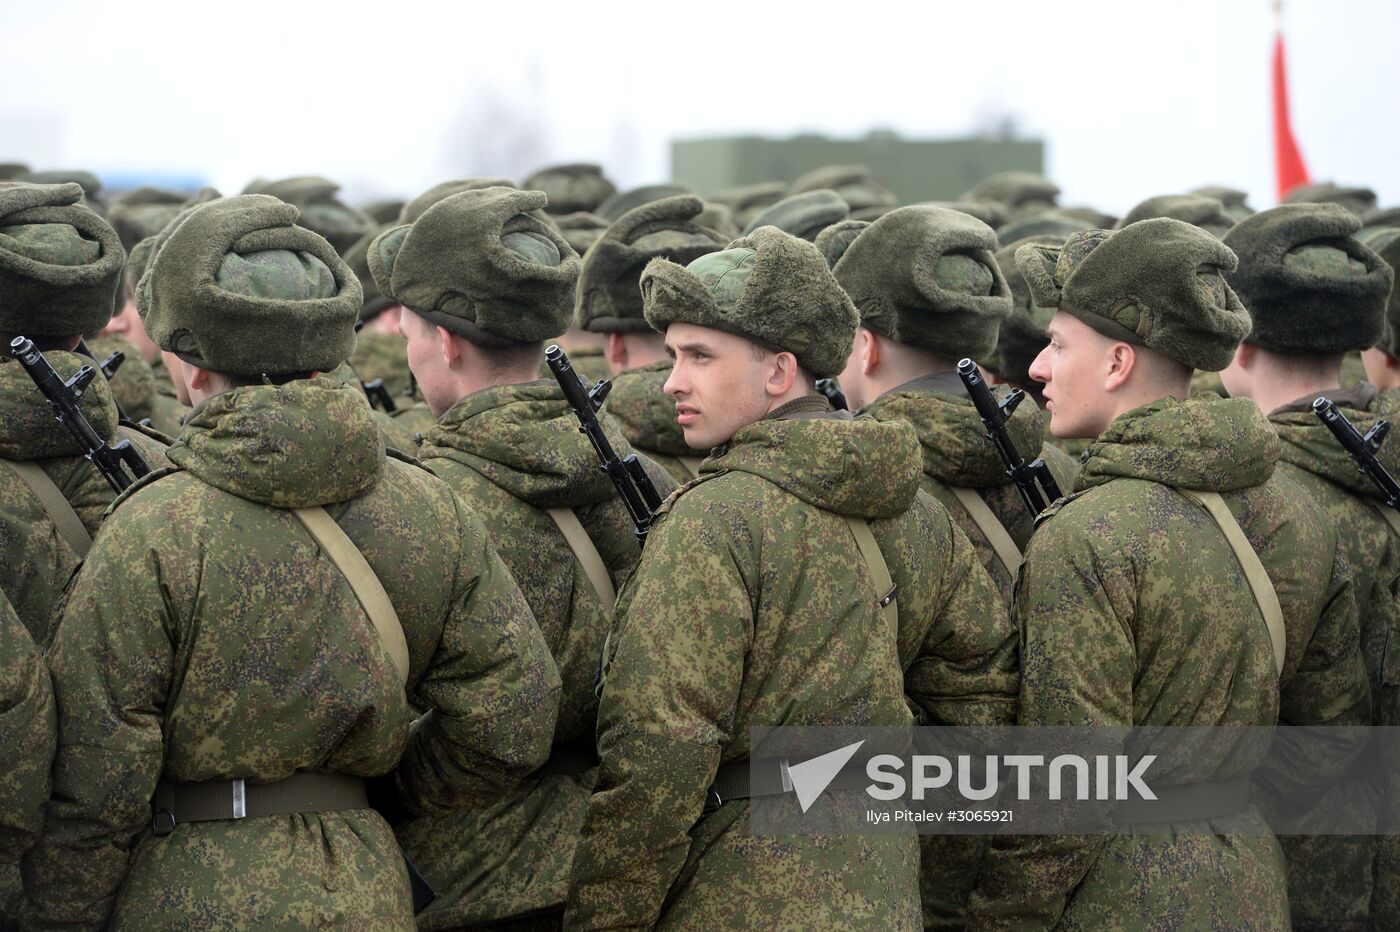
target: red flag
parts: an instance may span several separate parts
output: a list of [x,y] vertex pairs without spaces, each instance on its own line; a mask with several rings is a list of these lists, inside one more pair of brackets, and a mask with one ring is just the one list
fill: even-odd
[[1309,181],[1308,173],[1291,128],[1288,104],[1283,35],[1280,30],[1276,35],[1273,62],[1273,94],[1277,187],[1280,199],[1290,190]]

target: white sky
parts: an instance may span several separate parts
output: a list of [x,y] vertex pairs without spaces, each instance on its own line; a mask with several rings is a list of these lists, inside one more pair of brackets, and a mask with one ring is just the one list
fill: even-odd
[[[109,173],[151,170],[198,176],[233,194],[251,177],[315,173],[341,180],[350,196],[411,195],[446,177],[499,172],[520,162],[517,177],[544,161],[597,160],[623,188],[668,177],[670,139],[736,133],[862,135],[876,127],[929,138],[964,135],[1000,112],[1016,117],[1024,134],[1046,139],[1048,173],[1065,190],[1060,201],[1122,212],[1144,197],[1219,182],[1247,189],[1256,208],[1274,204],[1270,84],[1272,0],[1101,0],[940,2],[756,3],[719,7],[632,2],[432,3],[419,0],[343,3],[250,0],[216,5],[140,0],[119,3],[52,0],[4,10],[8,82],[0,100],[0,159]],[[1400,202],[1400,3],[1395,0],[1289,0],[1286,25],[1294,128],[1313,178],[1370,185],[1387,205]]]

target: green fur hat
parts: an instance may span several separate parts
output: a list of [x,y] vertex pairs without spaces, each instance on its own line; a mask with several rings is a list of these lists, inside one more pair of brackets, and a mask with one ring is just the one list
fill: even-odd
[[851,213],[877,208],[893,208],[899,205],[898,199],[865,165],[832,165],[818,168],[799,177],[788,190],[789,196],[825,189],[835,191],[848,205]]
[[617,193],[607,199],[594,212],[610,223],[617,221],[624,214],[641,205],[669,197],[694,193],[688,186],[674,183],[666,183],[644,186]]
[[1016,217],[1055,207],[1060,188],[1040,174],[1022,171],[1007,171],[994,174],[986,178],[963,196],[964,200],[993,200],[1005,205]]
[[770,181],[730,187],[722,190],[712,198],[715,202],[726,205],[733,211],[736,223],[743,227],[764,210],[783,199],[787,192],[787,185],[779,181]]
[[1357,186],[1344,186],[1328,181],[1300,185],[1290,190],[1283,198],[1284,204],[1309,203],[1337,203],[1360,218],[1377,206],[1377,197],[1374,191],[1368,188]]
[[374,240],[396,224],[385,223],[377,226],[355,243],[344,255],[344,260],[354,273],[362,288],[362,303],[358,320],[365,321],[372,320],[390,307],[394,306],[396,302],[382,294],[375,282],[369,267],[369,250]]
[[327,240],[298,223],[298,208],[269,195],[245,195],[208,201],[185,211],[154,240],[153,253],[137,288],[136,303],[150,337],[158,346],[203,369],[244,377],[332,370],[349,358],[354,346],[354,326],[363,298],[358,280]]
[[564,215],[554,215],[550,218],[568,243],[581,257],[601,237],[608,227],[608,222],[595,214],[586,212],[578,212]]
[[998,201],[983,200],[931,201],[925,202],[927,206],[940,207],[959,211],[970,215],[995,229],[999,228],[1010,220],[1010,211]]
[[139,283],[149,266],[159,234],[182,217],[184,213],[199,205],[221,197],[216,189],[205,187],[182,203],[178,211],[158,229],[132,246],[127,255],[124,270],[125,281],[134,294],[138,289]]
[[299,225],[311,230],[327,240],[341,256],[374,227],[374,221],[366,214],[346,204],[336,196],[340,189],[339,185],[327,179],[314,176],[299,176],[275,181],[255,180],[246,187],[244,194],[264,194],[276,197],[298,208],[300,212]]
[[583,258],[576,294],[574,325],[593,332],[649,331],[650,325],[645,318],[639,281],[643,270],[652,259],[660,257],[684,266],[703,255],[723,249],[730,239],[702,225],[697,220],[705,206],[699,197],[682,195],[648,203],[629,211],[609,227]]
[[1233,228],[1223,240],[1238,255],[1239,265],[1227,278],[1251,314],[1254,327],[1245,341],[1268,350],[1287,353],[1329,353],[1368,348],[1379,340],[1394,272],[1381,258],[1355,238],[1361,221],[1336,203],[1300,203],[1283,205],[1254,215]]
[[1400,227],[1400,205],[1384,208],[1377,207],[1367,212],[1363,217],[1363,222],[1366,227]]
[[1070,235],[1061,247],[1023,243],[1016,249],[1016,261],[1037,306],[1069,313],[1108,338],[1143,345],[1198,370],[1218,371],[1228,366],[1238,345],[1250,330],[1250,317],[1224,276],[1236,267],[1236,255],[1217,238],[1189,224],[1167,217],[1137,222],[1119,231],[1082,231]]
[[836,192],[829,190],[814,190],[786,197],[757,215],[744,231],[746,235],[763,226],[774,226],[795,236],[812,242],[824,228],[846,219],[850,212],[849,206]]
[[1008,245],[1038,237],[1058,237],[1061,241],[1073,233],[1095,228],[1090,223],[1083,219],[1071,215],[1057,208],[1052,208],[1041,212],[1013,220],[998,229],[999,242],[1003,245]]
[[172,220],[178,215],[187,202],[187,196],[180,193],[147,186],[123,193],[113,200],[107,214],[107,220],[117,232],[124,249],[129,253],[141,240],[158,234]]
[[369,268],[382,293],[432,323],[483,347],[542,341],[562,334],[569,324],[580,267],[579,257],[553,224],[535,214],[545,205],[546,194],[509,187],[491,187],[459,192],[429,207],[413,224],[395,227],[378,236],[369,248]]
[[896,342],[948,358],[981,358],[993,350],[999,325],[1011,312],[1011,293],[993,255],[998,243],[995,231],[966,213],[936,207],[913,206],[898,209],[875,221],[855,238],[831,271],[860,313],[861,325]]
[[1037,383],[1029,374],[1029,367],[1047,343],[1046,328],[1054,314],[1052,309],[1036,307],[1029,286],[1017,266],[1015,254],[1019,244],[1039,245],[1057,248],[1063,244],[1064,236],[1039,236],[1004,246],[994,254],[998,267],[1003,270],[1011,295],[1011,312],[999,325],[995,349],[978,363],[1015,385],[1027,386]]
[[1227,186],[1219,185],[1205,185],[1188,192],[1190,194],[1213,198],[1221,202],[1225,212],[1235,224],[1256,212],[1246,202],[1248,192]]
[[704,201],[704,208],[700,214],[695,217],[695,222],[702,226],[718,232],[728,242],[742,235],[742,230],[735,219],[734,212],[726,205],[712,201]]
[[125,257],[118,235],[107,222],[83,203],[83,189],[76,183],[52,184],[6,183],[0,187],[0,330],[36,337],[68,337],[95,331],[106,325],[112,316]]
[[389,198],[391,199],[378,199],[361,205],[360,210],[370,217],[375,224],[379,225],[395,223],[400,215],[406,202],[400,199]]
[[616,186],[603,175],[600,165],[586,163],[549,166],[536,172],[524,180],[521,187],[527,190],[541,190],[548,196],[547,212],[552,215],[563,215],[581,212],[593,213],[604,201],[616,194]]
[[863,231],[871,225],[872,221],[848,219],[827,227],[818,234],[814,242],[830,268],[834,267],[850,246]]
[[1134,207],[1119,221],[1116,228],[1121,229],[1137,221],[1159,217],[1168,217],[1180,220],[1202,229],[1218,237],[1223,237],[1236,222],[1227,212],[1222,202],[1214,198],[1198,195],[1162,195],[1145,200]]
[[13,180],[31,184],[52,185],[75,183],[81,187],[83,192],[82,204],[105,218],[107,207],[107,202],[103,195],[104,185],[96,175],[89,171],[73,169],[69,170],[59,169],[53,170],[27,171],[15,176]]
[[[1356,235],[1359,240],[1378,255],[1394,271],[1400,268],[1400,228],[1394,227],[1378,226],[1364,229]],[[1392,286],[1386,306],[1381,336],[1375,345],[1393,357],[1400,358],[1400,288]]]
[[431,207],[446,198],[464,191],[498,187],[516,188],[514,182],[508,179],[487,177],[471,177],[471,178],[451,180],[438,183],[407,203],[402,210],[397,221],[399,225],[412,224]]
[[812,244],[773,227],[761,227],[723,250],[703,256],[684,267],[664,259],[652,259],[641,276],[644,314],[653,328],[663,331],[672,323],[681,322],[740,335],[761,345],[792,353],[807,372],[818,378],[835,376],[846,366],[859,320],[856,310],[827,267],[821,253]]

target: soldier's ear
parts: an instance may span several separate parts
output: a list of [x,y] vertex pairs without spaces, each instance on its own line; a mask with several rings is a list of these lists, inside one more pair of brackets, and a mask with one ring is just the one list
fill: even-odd
[[1106,391],[1113,392],[1124,386],[1131,377],[1139,362],[1139,358],[1136,348],[1131,344],[1121,341],[1114,341],[1107,349],[1104,387]]
[[780,397],[788,393],[800,378],[800,370],[795,355],[787,351],[779,351],[771,355],[771,366],[765,386],[767,393],[772,397]]

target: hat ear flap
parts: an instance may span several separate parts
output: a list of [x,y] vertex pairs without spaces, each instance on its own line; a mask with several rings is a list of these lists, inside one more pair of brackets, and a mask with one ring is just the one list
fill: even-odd
[[1026,244],[1018,247],[1014,255],[1017,266],[1030,289],[1033,304],[1037,307],[1058,307],[1062,296],[1061,287],[1056,283],[1054,274],[1060,256],[1061,248],[1057,246]]
[[369,246],[367,257],[369,269],[375,284],[383,295],[392,299],[393,295],[390,287],[394,265],[411,225],[402,225],[388,230],[376,237]]

